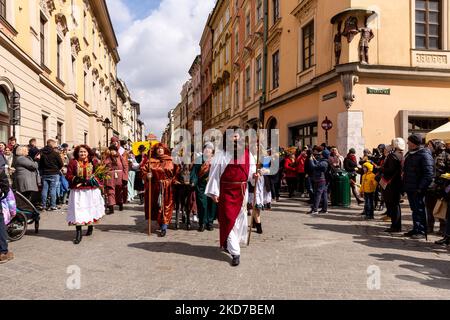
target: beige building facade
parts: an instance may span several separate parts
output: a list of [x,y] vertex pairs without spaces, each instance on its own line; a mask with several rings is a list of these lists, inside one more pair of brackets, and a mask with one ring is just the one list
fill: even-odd
[[360,154],[364,148],[372,148],[381,143],[388,143],[395,137],[405,137],[414,132],[425,133],[447,122],[450,117],[450,62],[449,58],[450,16],[449,0],[362,1],[302,0],[298,1],[269,1],[268,70],[268,91],[267,102],[264,107],[264,123],[267,128],[276,128],[280,130],[280,145],[287,146],[296,144],[301,146],[319,144],[326,141],[326,135],[320,124],[327,118],[332,121],[333,126],[328,135],[328,143],[339,147],[342,154],[354,146]]
[[[56,138],[60,143],[66,142],[71,146],[85,143],[95,146],[106,144],[106,129],[103,124],[106,117],[112,121],[114,127],[108,132],[109,138],[115,133],[122,134],[123,106],[127,102],[118,94],[117,65],[120,60],[117,41],[105,0],[80,0],[66,1],[50,0],[34,1],[4,0],[5,9],[0,13],[0,140],[4,140],[15,132],[20,144],[27,144],[30,138],[36,138],[41,147],[48,138]],[[20,121],[12,126],[14,115],[11,108],[15,101],[20,102]]]

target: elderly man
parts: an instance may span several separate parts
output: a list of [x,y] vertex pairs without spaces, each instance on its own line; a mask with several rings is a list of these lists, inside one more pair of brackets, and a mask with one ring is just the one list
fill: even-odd
[[403,191],[407,193],[412,215],[414,225],[412,230],[403,235],[415,239],[427,238],[427,218],[425,202],[425,194],[433,180],[434,170],[434,162],[430,149],[422,147],[422,137],[418,134],[413,134],[408,139],[408,144],[409,152],[406,154],[403,169]]

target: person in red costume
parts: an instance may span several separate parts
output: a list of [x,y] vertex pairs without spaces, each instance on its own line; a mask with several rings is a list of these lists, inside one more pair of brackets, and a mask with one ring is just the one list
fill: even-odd
[[[170,152],[164,144],[159,143],[152,148],[150,152],[150,157],[148,156],[143,160],[140,167],[142,178],[145,182],[145,216],[147,221],[150,217],[152,221],[157,220],[160,227],[160,236],[165,238],[168,227],[171,221],[174,207],[173,192],[173,186],[177,173],[177,166],[174,165]],[[150,197],[149,186],[151,182],[151,214],[149,211],[149,195]]]
[[238,266],[240,263],[240,243],[247,241],[248,226],[247,213],[248,191],[247,187],[249,182],[253,183],[256,172],[256,166],[254,158],[247,147],[242,141],[239,133],[233,134],[234,150],[224,151],[218,151],[214,157],[211,164],[209,179],[205,192],[208,197],[212,198],[214,202],[218,203],[218,216],[220,231],[220,246],[232,256],[232,266]]

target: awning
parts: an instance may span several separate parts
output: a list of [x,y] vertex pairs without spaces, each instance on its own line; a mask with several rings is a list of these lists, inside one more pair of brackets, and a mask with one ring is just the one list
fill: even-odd
[[442,140],[446,143],[450,143],[450,122],[448,122],[448,123],[432,131],[426,135],[426,138],[427,142],[434,139]]

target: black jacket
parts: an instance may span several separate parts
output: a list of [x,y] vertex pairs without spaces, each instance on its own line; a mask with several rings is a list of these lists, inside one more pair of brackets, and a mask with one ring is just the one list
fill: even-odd
[[403,191],[408,192],[418,192],[425,193],[431,183],[432,183],[434,175],[434,160],[432,156],[431,151],[427,148],[422,148],[410,151],[406,154],[404,163],[403,172]]
[[63,167],[63,162],[59,154],[50,147],[47,146],[41,150],[41,158],[39,162],[39,171],[40,169],[42,175],[58,175]]

